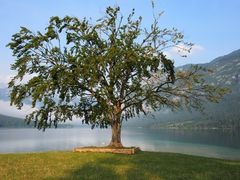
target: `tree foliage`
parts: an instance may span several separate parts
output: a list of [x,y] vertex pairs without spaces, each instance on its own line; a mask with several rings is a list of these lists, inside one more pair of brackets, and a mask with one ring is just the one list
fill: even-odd
[[39,31],[35,33],[24,27],[18,33],[14,34],[11,41],[8,45],[12,50],[16,60],[12,67],[17,73],[9,84],[11,91],[11,103],[21,109],[24,99],[30,98],[32,102],[32,107],[37,107],[35,111],[25,117],[28,122],[33,121],[39,129],[44,129],[65,121],[76,117],[81,118],[84,123],[103,128],[109,125],[113,126],[114,122],[119,123],[143,112],[152,111],[167,107],[174,109],[183,107],[200,109],[205,100],[216,102],[222,97],[226,90],[222,88],[215,87],[206,83],[203,77],[205,69],[195,65],[189,70],[175,72],[174,62],[166,57],[163,52],[166,48],[175,46],[187,48],[183,50],[190,50],[193,44],[184,42],[184,36],[176,29],[160,29],[158,17],[154,19],[150,28],[146,29],[141,26],[142,17],[135,18],[133,10],[125,20],[121,15],[119,7],[107,7],[105,16],[93,23],[86,19],[80,20],[75,17],[52,17],[44,33]]

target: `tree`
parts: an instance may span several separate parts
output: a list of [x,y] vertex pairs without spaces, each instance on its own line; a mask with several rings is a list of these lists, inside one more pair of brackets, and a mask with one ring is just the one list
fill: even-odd
[[35,33],[22,26],[20,32],[13,35],[11,41],[8,45],[16,58],[15,63],[10,67],[17,72],[9,83],[11,105],[15,105],[20,109],[23,105],[23,101],[28,98],[32,101],[32,107],[37,107],[35,111],[26,116],[26,120],[29,124],[33,120],[37,129],[44,129],[65,121],[76,117],[81,118],[83,123],[89,124],[93,127],[97,126],[103,129],[111,125],[112,131],[112,138],[109,145],[115,147],[122,147],[121,138],[121,128],[123,120],[127,120],[133,116],[167,107],[174,110],[183,107],[200,109],[205,100],[217,101],[226,93],[225,89],[212,86],[206,83],[203,78],[205,70],[197,65],[188,70],[175,72],[174,62],[166,57],[162,51],[166,48],[176,46],[191,49],[192,44],[184,42],[184,36],[176,29],[159,29],[159,19],[155,17],[150,29],[141,28],[142,17],[134,18],[134,9],[126,19],[120,16],[120,8],[107,7],[105,16],[92,25],[88,19],[80,20],[74,17],[67,16],[63,18],[52,17],[44,33],[39,32]]

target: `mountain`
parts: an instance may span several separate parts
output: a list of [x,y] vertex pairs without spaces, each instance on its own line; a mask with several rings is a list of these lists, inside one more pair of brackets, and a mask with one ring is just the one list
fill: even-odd
[[232,89],[233,93],[239,93],[240,91],[240,49],[229,54],[215,59],[209,63],[205,64],[204,66],[213,70],[213,72],[210,77],[211,77],[210,81],[214,82],[215,84],[220,85],[226,86]]
[[[32,123],[29,125],[27,125],[24,119],[8,116],[0,114],[0,128],[33,128],[34,126],[34,124]],[[59,123],[58,128],[73,128],[74,126],[74,125],[67,123],[65,124],[60,124]],[[83,126],[79,126],[77,127],[81,127]]]
[[32,125],[27,125],[24,121],[24,119],[13,117],[8,116],[0,114],[0,128],[21,128],[32,127]]
[[[219,129],[217,128],[225,129],[240,128],[240,49],[227,55],[219,57],[206,64],[202,64],[200,65],[209,69],[213,70],[213,72],[206,76],[206,80],[210,83],[214,85],[226,87],[230,89],[232,93],[225,95],[223,99],[218,104],[212,103],[206,103],[205,108],[204,114],[194,111],[192,113],[184,111],[174,112],[165,113],[159,112],[154,113],[155,119],[161,121],[153,121],[149,122],[147,126],[151,128],[184,128],[207,129]],[[178,68],[182,69],[188,69],[191,65],[186,65]]]

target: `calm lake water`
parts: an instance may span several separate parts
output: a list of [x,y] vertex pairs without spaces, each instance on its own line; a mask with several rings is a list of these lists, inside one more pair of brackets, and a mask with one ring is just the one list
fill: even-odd
[[[122,134],[122,141],[125,146],[139,146],[142,150],[151,151],[172,152],[211,157],[223,158],[230,159],[236,159],[240,160],[240,132],[227,132],[216,130],[162,130],[132,129],[123,129]],[[98,129],[91,130],[90,128],[73,128],[71,129],[49,129],[44,132],[33,129],[0,129],[0,153],[29,152],[51,151],[56,150],[71,150],[75,147],[86,146],[104,146],[109,143],[111,136],[111,131],[107,129],[104,130]]]

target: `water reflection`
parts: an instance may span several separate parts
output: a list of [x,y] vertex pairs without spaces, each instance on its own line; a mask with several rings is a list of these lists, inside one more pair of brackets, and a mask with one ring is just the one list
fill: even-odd
[[[124,129],[122,133],[122,141],[125,146],[138,146],[143,150],[152,151],[173,152],[204,156],[234,159],[240,159],[240,134],[238,131],[234,132],[213,130],[196,131],[192,130],[158,130],[136,129]],[[74,129],[51,129],[44,132],[33,129],[0,129],[0,153],[25,152],[34,152],[56,150],[71,150],[75,147],[80,146],[105,146],[110,142],[111,131],[107,129],[102,130],[98,129],[92,130],[88,128]]]

